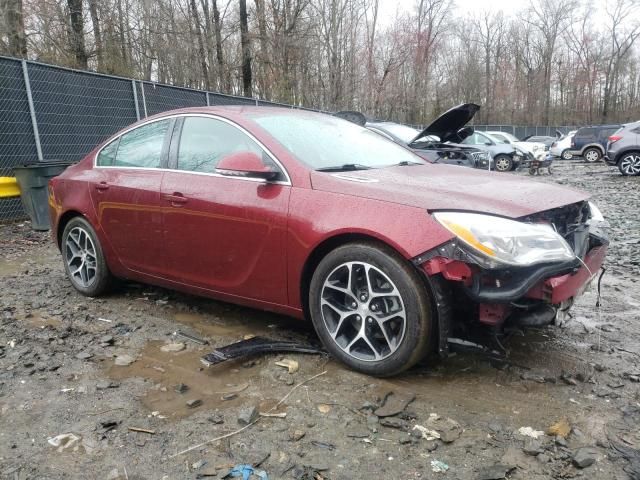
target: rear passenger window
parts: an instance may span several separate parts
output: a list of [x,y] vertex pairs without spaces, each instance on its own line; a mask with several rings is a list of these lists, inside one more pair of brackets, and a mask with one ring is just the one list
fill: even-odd
[[578,137],[590,137],[594,135],[595,129],[591,128],[587,128],[577,131],[579,132],[575,135]]
[[110,143],[102,149],[98,155],[96,164],[99,166],[113,166],[119,141],[119,138]]
[[132,167],[155,168],[160,167],[161,161],[161,157],[165,136],[171,120],[167,119],[150,123],[137,128],[121,136],[115,159],[115,165],[122,167]]

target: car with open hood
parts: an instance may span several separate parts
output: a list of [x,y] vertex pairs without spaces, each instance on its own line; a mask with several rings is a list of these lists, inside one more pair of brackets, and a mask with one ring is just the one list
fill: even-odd
[[607,248],[603,217],[586,193],[515,177],[427,162],[412,151],[362,127],[329,115],[292,109],[240,106],[191,108],[166,112],[143,120],[110,137],[82,160],[51,180],[48,187],[53,239],[59,248],[68,280],[79,293],[93,297],[105,293],[116,278],[148,283],[311,321],[321,341],[332,355],[358,371],[381,377],[404,371],[432,351],[446,357],[450,343],[464,340],[464,333],[479,326],[498,338],[509,327],[543,326],[553,322],[557,312],[567,310],[601,268]]
[[527,153],[535,156],[537,153],[541,153],[545,151],[546,147],[544,143],[540,142],[522,141],[509,132],[497,131],[484,131],[493,138],[505,144],[513,145]]

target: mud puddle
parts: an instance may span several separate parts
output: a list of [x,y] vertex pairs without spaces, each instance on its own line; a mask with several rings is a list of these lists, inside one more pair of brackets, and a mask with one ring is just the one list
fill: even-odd
[[[267,380],[262,377],[263,369],[262,365],[244,368],[238,360],[206,368],[199,359],[210,350],[206,347],[174,353],[160,350],[165,343],[161,341],[152,341],[146,345],[135,362],[128,366],[111,366],[107,373],[110,379],[119,380],[135,377],[144,378],[154,384],[140,400],[147,409],[171,419],[181,419],[198,411],[234,408],[245,404],[249,399],[260,406],[260,411],[265,411],[273,407],[277,402],[269,397],[270,388],[265,387]],[[200,400],[201,404],[191,409],[186,402]],[[277,411],[282,411],[287,407],[283,403]]]

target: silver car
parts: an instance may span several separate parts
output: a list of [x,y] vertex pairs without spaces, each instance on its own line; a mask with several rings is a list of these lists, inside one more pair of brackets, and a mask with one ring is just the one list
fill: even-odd
[[626,176],[631,175],[636,176],[640,175],[640,121],[624,125],[614,133],[608,137],[607,149],[604,159],[607,164],[617,166],[621,173]]

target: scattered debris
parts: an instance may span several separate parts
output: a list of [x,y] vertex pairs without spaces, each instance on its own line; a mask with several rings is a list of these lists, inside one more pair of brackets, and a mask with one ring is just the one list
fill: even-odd
[[177,393],[182,394],[188,391],[189,390],[189,386],[183,383],[182,383],[175,385],[174,389]]
[[432,440],[436,439],[440,439],[440,435],[437,431],[428,429],[426,427],[419,425],[414,425],[413,430],[418,432],[420,433],[422,438],[429,441]]
[[137,432],[145,433],[153,435],[156,433],[155,430],[146,429],[138,427],[128,427],[128,430],[132,431]]
[[96,319],[99,321],[101,321],[107,323],[112,323],[112,320],[111,320],[104,318],[100,318],[100,317]]
[[326,414],[330,412],[331,410],[331,406],[327,404],[319,404],[317,407],[318,411],[321,413]]
[[289,440],[295,442],[301,440],[306,434],[307,433],[303,430],[296,429],[289,432]]
[[521,427],[518,431],[519,434],[525,436],[530,437],[536,439],[544,435],[544,433],[545,432],[536,430],[531,427]]
[[203,402],[202,401],[201,399],[191,399],[186,402],[186,406],[189,408],[195,408],[201,406]]
[[190,340],[196,343],[202,345],[206,345],[210,343],[206,340],[202,339],[190,334],[180,331],[176,331],[173,335],[177,336]]
[[508,474],[512,472],[517,467],[510,465],[500,464],[496,464],[489,467],[486,467],[480,470],[477,477],[477,480],[499,480],[506,479]]
[[326,449],[331,450],[335,450],[335,445],[331,444],[331,443],[313,440],[312,442],[311,440],[311,444],[317,447]]
[[259,415],[260,417],[273,418],[286,418],[287,414],[286,412],[278,412],[272,413],[264,412],[260,412]]
[[85,360],[89,359],[93,357],[93,354],[89,352],[85,351],[81,352],[76,355],[76,358],[81,360]]
[[393,392],[388,392],[383,401],[382,406],[375,410],[374,414],[379,417],[385,417],[397,415],[403,412],[408,405],[415,399],[415,393],[409,393],[405,394]]
[[571,431],[571,427],[567,419],[563,418],[550,426],[547,431],[547,434],[551,436],[565,438],[569,435]]
[[244,480],[249,480],[251,476],[255,476],[262,480],[268,480],[268,474],[263,470],[256,470],[253,466],[244,464],[240,464],[234,466],[226,475],[222,477],[223,479],[240,477]]
[[595,463],[598,453],[594,448],[588,447],[583,447],[576,450],[573,456],[572,461],[575,466],[582,469],[587,467]]
[[164,345],[160,348],[161,351],[167,353],[174,353],[179,352],[185,349],[186,347],[187,346],[183,343],[180,342],[176,343],[171,343]]
[[544,452],[541,442],[533,438],[529,438],[525,443],[523,450],[527,455],[536,456]]
[[297,372],[299,368],[299,365],[297,361],[290,359],[283,359],[283,360],[275,362],[276,366],[280,366],[288,369],[288,374],[292,374]]
[[135,358],[129,355],[125,354],[121,355],[118,355],[115,359],[115,365],[120,366],[128,366],[135,362]]
[[250,424],[257,420],[259,416],[259,409],[255,406],[245,408],[241,409],[238,415],[237,421],[239,425],[245,426]]
[[238,394],[236,393],[226,393],[221,396],[221,400],[226,401],[232,400],[238,397]]
[[448,471],[449,469],[449,465],[441,461],[437,460],[431,460],[431,467],[433,472],[436,473],[444,473]]
[[208,421],[214,424],[223,424],[224,422],[224,417],[221,415],[217,413],[215,413],[207,418]]
[[408,430],[409,426],[408,422],[399,418],[391,417],[383,418],[379,421],[380,425],[385,427],[403,430]]
[[311,346],[289,341],[274,340],[258,336],[239,341],[214,350],[202,358],[202,362],[208,366],[215,365],[231,359],[255,355],[262,353],[290,352],[316,354],[323,353],[321,349]]
[[52,446],[56,448],[58,452],[62,452],[66,450],[73,449],[73,452],[77,450],[82,437],[73,433],[65,433],[47,439],[48,443]]

